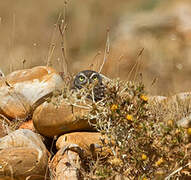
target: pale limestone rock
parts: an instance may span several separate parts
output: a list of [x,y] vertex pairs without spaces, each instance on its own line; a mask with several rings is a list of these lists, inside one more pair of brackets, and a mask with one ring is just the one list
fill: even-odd
[[166,99],[168,98],[164,96],[149,96],[149,102],[154,101],[158,102],[158,103],[162,102]]
[[28,69],[15,71],[0,80],[0,112],[8,117],[16,119],[26,119],[30,112],[34,109],[41,103],[45,100],[42,98],[48,95],[54,90],[62,86],[63,80],[57,72],[52,68],[44,66],[38,66],[31,69]]
[[59,150],[53,158],[49,165],[50,171],[50,175],[52,180],[79,180],[80,178],[81,160],[80,156],[84,153],[83,152],[80,147],[74,144],[70,144],[70,145],[63,147]]
[[46,167],[48,162],[48,157],[46,148],[41,139],[40,135],[36,134],[29,130],[24,129],[20,129],[15,131],[4,137],[0,139],[0,178],[5,176],[14,177],[19,180],[23,180],[30,176],[35,177],[36,180],[38,179],[42,179],[46,171]]

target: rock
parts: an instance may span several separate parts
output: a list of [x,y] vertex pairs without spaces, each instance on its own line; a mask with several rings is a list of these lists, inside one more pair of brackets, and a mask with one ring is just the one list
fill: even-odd
[[7,128],[5,128],[3,123],[1,121],[0,123],[0,138],[5,136],[6,134],[7,136],[6,129]]
[[24,122],[19,126],[19,129],[28,129],[34,132],[36,131],[33,125],[33,121],[32,120],[28,120],[30,121]]
[[59,137],[56,143],[57,150],[58,149],[62,149],[61,148],[66,146],[68,144],[75,144],[77,145],[85,151],[86,155],[89,155],[93,153],[97,150],[97,151],[101,149],[102,147],[102,143],[101,139],[104,140],[104,138],[100,133],[96,132],[75,132],[71,133],[65,134]]
[[160,109],[162,113],[163,110],[163,114],[157,115],[160,116],[160,117],[164,115],[164,121],[173,120],[175,121],[177,125],[182,127],[187,128],[191,126],[191,115],[188,110],[190,109],[191,97],[191,93],[189,92],[182,92],[168,97],[159,102],[158,110],[159,109]]
[[[10,177],[12,176],[16,178],[16,180],[24,180],[29,177],[32,177],[29,179],[38,180],[42,180],[44,179],[45,169],[46,169],[44,165],[46,164],[38,163],[36,161],[38,156],[38,152],[36,149],[32,148],[19,148],[15,149],[5,149],[0,152],[0,177],[8,176]],[[41,167],[44,166],[43,168]]]
[[154,101],[158,103],[162,102],[166,99],[168,98],[164,96],[150,96],[148,100],[150,101],[148,102],[153,102]]
[[63,81],[59,74],[52,68],[50,67],[42,66],[38,66],[31,69],[22,70],[16,71],[7,76],[6,75],[6,80],[10,85],[14,86],[16,91],[21,92],[27,99],[30,103],[31,107],[35,103],[41,98],[50,93],[57,88],[58,88],[62,85]]
[[58,180],[62,177],[65,179],[73,179],[75,180],[80,179],[80,175],[81,175],[79,170],[82,170],[84,166],[83,165],[84,160],[88,157],[92,157],[94,154],[96,158],[99,152],[99,156],[101,159],[101,156],[105,158],[109,155],[111,155],[111,151],[107,148],[102,147],[102,140],[106,142],[107,144],[107,142],[104,138],[100,133],[92,132],[72,132],[74,133],[70,133],[60,136],[56,142],[56,146],[58,150],[57,154],[54,156],[49,166],[50,170],[51,177],[54,177],[53,180]]
[[35,180],[39,179],[43,179],[45,174],[48,161],[48,157],[46,148],[41,139],[39,135],[29,130],[25,129],[21,129],[15,131],[4,137],[0,139],[0,177],[9,176],[9,177],[13,177],[19,180],[23,180],[31,176],[30,180],[31,179],[34,178]]
[[191,114],[187,115],[189,116],[184,117],[177,121],[177,125],[183,127],[183,128],[187,128],[191,127]]
[[0,176],[0,180],[16,180],[10,177],[5,177],[1,178]]
[[178,93],[174,95],[171,97],[170,98],[170,99],[175,100],[182,100],[182,101],[186,100],[191,99],[191,93],[189,92],[180,92],[182,93]]
[[56,106],[52,103],[44,102],[41,106],[37,107],[33,114],[33,121],[35,129],[41,134],[45,136],[49,136],[49,137],[57,135],[76,130],[89,130],[93,129],[89,124],[87,120],[83,119],[83,116],[87,114],[89,110],[84,108],[68,105],[64,100],[60,105]]
[[176,106],[176,110],[181,116],[178,117],[180,118],[176,120],[177,125],[182,127],[187,128],[191,126],[191,114],[188,114],[186,110],[183,109],[188,109],[190,108],[191,98],[191,93],[189,92],[180,92],[182,93],[178,93],[172,96],[167,99],[169,102],[170,103],[174,105],[175,108]]
[[0,105],[1,113],[11,118],[18,119],[26,119],[29,114],[31,111],[33,109],[45,100],[42,98],[48,95],[54,90],[62,85],[63,81],[59,74],[52,68],[44,66],[38,66],[31,69],[20,70],[13,72],[0,80]]
[[2,115],[0,115],[0,138],[4,137],[5,136],[10,132],[10,128],[9,128],[11,124],[11,121],[10,121],[5,117]]
[[15,119],[26,119],[31,110],[31,107],[29,103],[25,97],[21,94],[18,92],[14,91],[14,89],[4,84],[5,85],[0,86],[0,113],[6,116],[7,117]]
[[74,144],[70,144],[70,145],[64,147],[59,150],[53,158],[49,165],[51,179],[54,180],[78,180],[82,178],[80,178],[81,160],[80,155],[82,152],[81,148],[78,146]]

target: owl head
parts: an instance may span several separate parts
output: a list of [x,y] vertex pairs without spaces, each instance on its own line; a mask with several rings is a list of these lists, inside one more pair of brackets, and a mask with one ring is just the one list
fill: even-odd
[[[94,100],[96,101],[101,100],[104,96],[104,85],[102,83],[102,77],[98,72],[90,70],[86,70],[79,72],[75,77],[73,83],[73,87],[76,89],[82,89],[83,87],[87,87],[88,85],[93,84],[94,86],[93,85]],[[89,97],[92,99],[92,98],[91,94]]]
[[101,84],[102,82],[102,78],[99,73],[96,72],[91,70],[85,70],[80,72],[75,76],[74,83],[74,87],[80,89],[89,84],[91,84],[96,82],[97,84]]

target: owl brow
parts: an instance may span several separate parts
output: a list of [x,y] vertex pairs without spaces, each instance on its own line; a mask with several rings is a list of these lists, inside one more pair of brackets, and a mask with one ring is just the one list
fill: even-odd
[[91,74],[90,79],[94,76],[96,76],[94,75],[98,76],[98,73],[92,73],[92,76]]
[[81,73],[77,76],[79,77],[83,76],[82,77],[86,78],[86,76],[82,73]]

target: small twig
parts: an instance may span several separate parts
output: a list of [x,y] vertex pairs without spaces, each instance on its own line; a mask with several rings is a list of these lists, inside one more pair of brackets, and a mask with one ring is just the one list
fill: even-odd
[[143,54],[144,48],[142,48],[139,53],[138,56],[139,57]]
[[92,88],[91,92],[92,96],[92,100],[94,104],[95,102],[95,97],[94,92],[94,88]]
[[[54,142],[56,141],[57,137],[58,136],[54,136],[54,137],[51,144],[50,151],[50,157],[48,158],[48,162],[50,160],[53,155],[52,149],[53,151]],[[48,168],[49,168],[47,163],[45,174],[44,179],[45,180],[47,179],[48,172]],[[49,179],[49,178],[48,177],[48,179]]]
[[119,58],[118,63],[118,69],[117,67],[118,72],[117,73],[120,78],[120,65],[121,61],[124,56],[125,55],[121,55]]
[[110,45],[109,32],[110,31],[108,27],[107,32],[107,37],[105,46],[104,57],[103,62],[98,72],[100,73],[101,72],[106,61],[110,51]]
[[[97,71],[98,65],[98,60],[97,62],[96,59],[100,54],[101,56],[101,51],[98,51],[94,57],[93,58],[92,62],[89,66],[90,71],[91,70],[93,70]],[[96,61],[97,63],[94,62]],[[93,65],[96,64],[95,66]]]
[[136,78],[139,70],[141,69],[141,61],[144,50],[144,48],[142,48],[139,53],[138,56],[137,61],[137,65],[135,71],[134,82]]
[[51,44],[49,55],[48,54],[47,66],[51,66],[51,59],[55,49],[55,44]]
[[8,118],[3,115],[0,114],[0,121],[2,121],[3,125],[3,127],[6,129],[2,130],[7,134],[8,134],[13,130],[9,127],[12,126],[13,123],[11,121],[10,122]]
[[[129,73],[127,79],[129,80],[132,74],[132,73],[134,70],[138,65],[139,61],[140,61],[140,57],[143,57],[141,56],[144,50],[144,48],[142,48],[141,51],[140,50],[137,56],[137,59],[135,63]],[[135,76],[136,78],[137,71],[136,69]],[[138,69],[139,68],[137,68],[137,69]],[[134,79],[135,79],[135,78],[134,77]]]
[[152,80],[151,85],[152,86],[157,82],[158,78],[156,77]]
[[90,110],[90,108],[88,107],[75,104],[70,104],[73,106],[81,108]]
[[[0,114],[0,117],[7,122],[8,125],[11,125],[11,121],[6,117],[4,115]],[[1,119],[0,118],[0,120],[1,120]]]
[[61,17],[61,13],[59,13],[56,23],[55,25],[54,23],[54,27],[51,37],[51,42],[48,53],[47,62],[47,66],[50,66],[51,62],[51,60],[55,47],[55,42],[54,44],[56,31],[57,30],[57,26],[59,22]]
[[65,47],[65,39],[64,35],[65,37],[65,32],[67,28],[67,24],[63,25],[64,21],[64,19],[61,24],[58,26],[61,37],[61,45],[62,59],[62,71],[66,74],[68,74],[68,65],[66,56]]
[[24,66],[26,62],[26,60],[25,58],[22,62],[23,70],[24,68]]
[[190,165],[191,165],[190,161],[189,163],[188,163],[184,166],[181,167],[174,171],[163,180],[168,180],[174,175],[178,172],[179,172],[184,168]]
[[61,44],[62,60],[62,70],[65,74],[69,74],[68,67],[68,62],[66,54],[66,47],[65,34],[67,27],[66,19],[67,9],[67,1],[65,1],[64,10],[63,18],[60,25],[58,27],[61,38]]

